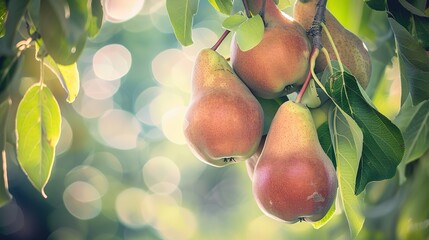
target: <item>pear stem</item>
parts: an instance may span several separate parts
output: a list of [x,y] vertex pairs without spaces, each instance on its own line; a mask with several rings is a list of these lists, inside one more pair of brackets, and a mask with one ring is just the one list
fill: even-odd
[[327,61],[331,75],[333,74],[333,68],[332,66],[330,57],[328,52],[326,48],[324,47],[323,46],[321,50],[325,57]]
[[218,40],[213,46],[211,49],[214,51],[216,51],[220,45],[228,35],[231,32],[228,30],[226,30]]
[[307,76],[303,84],[303,85],[298,94],[295,101],[296,103],[300,103],[305,92],[308,86],[311,79],[312,73],[312,71],[315,65],[315,61],[319,54],[319,49],[314,47],[310,55],[310,68],[309,68]]
[[331,36],[329,31],[324,23],[321,24],[321,25],[324,31],[325,30],[327,36],[336,56],[337,60],[339,63],[340,68],[341,72],[344,72],[344,68],[339,54],[335,44]]
[[249,8],[247,1],[248,0],[242,0],[244,8],[245,8],[246,16],[249,18],[253,17],[252,16],[250,11]]
[[315,61],[318,56],[320,51],[323,47],[321,39],[322,35],[322,25],[324,25],[325,19],[325,12],[326,8],[327,0],[319,0],[317,4],[316,11],[312,25],[309,31],[309,35],[312,36],[313,42],[312,51],[310,55],[310,66],[308,74],[306,79],[299,93],[298,94],[295,102],[300,103],[305,92],[310,82],[311,76],[315,77],[314,71]]

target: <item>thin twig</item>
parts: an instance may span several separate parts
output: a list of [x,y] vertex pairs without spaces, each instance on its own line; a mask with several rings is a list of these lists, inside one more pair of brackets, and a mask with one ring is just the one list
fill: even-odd
[[250,18],[252,17],[252,15],[249,9],[248,5],[247,0],[242,0],[245,10],[247,17]]
[[265,25],[265,16],[266,4],[266,0],[262,0],[262,6],[260,10],[259,14],[261,17]]

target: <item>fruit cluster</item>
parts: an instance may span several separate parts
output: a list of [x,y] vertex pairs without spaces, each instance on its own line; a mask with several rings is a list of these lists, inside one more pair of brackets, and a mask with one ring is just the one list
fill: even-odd
[[[305,28],[309,29],[316,10],[316,0],[298,0],[294,7],[294,19],[288,16],[278,9],[273,0],[267,0],[265,4],[264,19],[265,27],[263,39],[257,46],[247,51],[241,51],[233,37],[231,48],[231,67],[225,58],[212,49],[202,50],[196,60],[192,80],[192,98],[185,119],[184,132],[191,150],[203,162],[219,167],[246,160],[249,175],[252,180],[254,197],[262,211],[270,217],[289,223],[300,221],[319,221],[327,213],[335,198],[338,183],[335,169],[332,162],[321,147],[317,135],[317,131],[310,110],[303,104],[291,101],[284,102],[278,109],[267,134],[263,136],[264,112],[255,96],[267,99],[272,99],[287,95],[300,89],[306,78],[310,67],[311,40],[307,36]],[[340,54],[347,59],[344,63],[357,77],[363,87],[367,86],[370,70],[369,57],[361,41],[354,35],[348,31],[327,11],[326,16],[326,24],[329,30],[335,33],[334,43],[338,45]],[[248,7],[254,13],[259,13],[263,5],[263,0],[248,0]],[[328,62],[318,59],[314,70],[323,71]],[[322,41],[329,53],[333,52],[325,35],[322,35]]]

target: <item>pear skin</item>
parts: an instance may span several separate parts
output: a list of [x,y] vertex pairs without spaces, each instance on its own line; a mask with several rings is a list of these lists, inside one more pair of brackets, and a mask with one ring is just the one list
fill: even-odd
[[335,198],[338,184],[335,170],[333,164],[322,148],[317,137],[317,132],[313,122],[311,114],[308,108],[301,104],[288,101],[281,106],[276,114],[268,133],[264,147],[253,172],[253,193],[260,209],[267,215],[275,219],[289,223],[294,223],[298,221],[307,221],[312,222],[320,220],[327,213]]
[[232,163],[245,160],[255,153],[259,145],[263,129],[263,111],[259,103],[242,81],[236,75],[224,57],[210,49],[203,49],[199,54],[195,62],[192,79],[192,91],[191,102],[188,108],[185,118],[184,133],[187,140],[188,144],[195,155],[202,161],[211,165],[219,167]]
[[[311,47],[305,31],[301,26],[290,17],[280,11],[272,0],[267,0],[264,20],[265,24],[264,36],[260,43],[253,48],[247,51],[243,51],[239,48],[234,34],[231,45],[231,63],[236,73],[251,90],[255,95],[267,99],[271,99],[286,95],[299,89],[299,87],[304,82],[309,66],[309,58]],[[249,1],[251,8],[255,8],[260,5],[261,0]]]
[[[326,25],[331,35],[336,46],[342,62],[356,78],[359,83],[364,89],[368,86],[371,75],[371,63],[369,54],[363,42],[354,34],[342,26],[327,8],[325,14]],[[298,22],[308,31],[311,27],[316,10],[317,0],[297,0],[294,6],[293,15],[295,20]],[[332,61],[333,60],[337,60],[335,53],[329,40],[325,32],[322,31],[322,44],[327,50]],[[324,71],[327,65],[327,60],[321,53],[316,61],[315,71],[318,72]]]

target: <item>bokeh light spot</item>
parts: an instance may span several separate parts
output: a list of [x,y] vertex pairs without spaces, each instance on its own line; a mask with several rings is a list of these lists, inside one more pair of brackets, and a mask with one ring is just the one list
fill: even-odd
[[81,181],[77,181],[69,185],[66,189],[63,194],[63,198],[64,204],[67,209],[71,214],[77,218],[82,220],[86,220],[91,219],[97,216],[101,211],[102,204],[101,203],[100,195],[96,188],[90,184]]
[[93,71],[88,71],[82,78],[82,88],[85,95],[91,97],[91,98],[100,100],[109,98],[113,96],[118,90],[121,82],[120,79],[118,79],[110,81],[106,81],[99,78],[95,75]]
[[141,130],[142,130],[140,124],[134,116],[128,112],[121,110],[110,110],[105,113],[98,121],[98,127],[99,133],[105,143],[111,147],[124,150],[136,148],[137,144],[138,136]]
[[183,51],[187,57],[191,58],[193,60],[197,57],[199,52],[203,49],[211,47],[217,40],[218,38],[217,34],[211,30],[207,28],[194,28],[192,31],[192,37],[194,42],[193,44],[189,46],[183,47]]
[[129,0],[125,1],[121,0],[104,0],[103,2],[104,14],[106,20],[114,23],[118,23],[126,21],[132,18],[138,14],[143,7],[145,1],[143,0]]
[[117,196],[115,204],[115,209],[120,222],[128,227],[133,228],[138,228],[143,226],[153,221],[155,217],[154,206],[151,196],[141,189],[137,188],[128,188],[123,191]]
[[113,100],[110,98],[103,99],[99,100],[91,98],[84,94],[79,94],[75,101],[72,105],[76,112],[80,114],[82,117],[90,119],[99,117],[104,114],[107,110],[109,110],[113,108]]
[[168,194],[173,192],[177,187],[180,181],[181,176],[180,171],[176,164],[171,159],[164,157],[159,156],[151,159],[144,165],[143,170],[143,177],[146,184],[152,192],[163,194]]
[[96,76],[104,80],[112,81],[118,79],[122,77],[129,72],[132,63],[132,59],[130,51],[122,45],[118,44],[111,44],[103,47],[96,52],[93,58],[93,69]]
[[156,227],[163,237],[165,239],[183,240],[192,238],[195,233],[197,229],[197,221],[195,216],[190,210],[185,208],[172,205],[165,205],[163,208],[159,209],[157,222]]
[[136,117],[142,122],[148,125],[155,126],[161,128],[163,115],[170,110],[175,108],[180,107],[185,105],[183,97],[179,95],[176,91],[170,89],[158,87],[151,87],[142,92],[137,99],[135,103],[134,110],[136,113]]
[[184,135],[183,130],[184,121],[187,109],[187,108],[183,106],[184,107],[178,107],[171,110],[164,114],[162,118],[162,129],[164,134],[167,139],[174,143],[179,144],[185,144],[186,140]]
[[56,147],[56,154],[59,155],[67,151],[71,146],[73,138],[73,132],[71,127],[67,119],[63,118],[62,117],[61,126],[61,133],[59,141]]
[[57,229],[49,235],[48,240],[61,240],[65,239],[70,240],[81,240],[85,239],[83,235],[78,231],[74,229],[65,227],[62,227]]
[[99,170],[98,169],[91,166],[83,165],[81,165],[74,168],[67,174],[65,178],[65,182],[67,185],[80,181],[89,183],[90,185],[96,189],[98,193],[102,196],[108,191],[109,187],[109,183],[105,175]]

